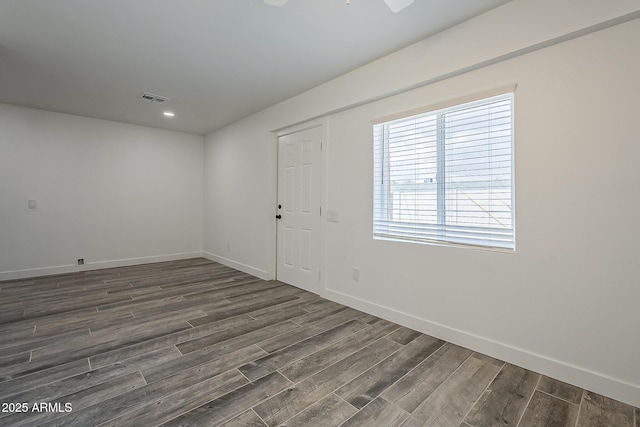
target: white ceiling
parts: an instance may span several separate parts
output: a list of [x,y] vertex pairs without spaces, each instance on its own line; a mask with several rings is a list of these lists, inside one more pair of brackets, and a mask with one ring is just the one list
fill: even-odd
[[[281,8],[265,5],[262,0],[0,0],[0,102],[116,121],[200,134],[204,134],[307,90],[351,70],[502,4],[509,0],[419,0],[399,13],[393,14],[382,0],[352,0],[348,7],[345,0],[291,0]],[[137,98],[144,91],[168,97],[170,101],[162,105],[150,104]],[[174,119],[162,116],[164,109],[176,112]]]

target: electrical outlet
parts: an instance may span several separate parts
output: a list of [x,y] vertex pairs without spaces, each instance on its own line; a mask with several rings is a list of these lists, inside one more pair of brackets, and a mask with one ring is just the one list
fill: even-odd
[[28,209],[37,209],[37,201],[32,199],[28,200]]
[[359,281],[359,269],[355,268],[354,268],[352,273],[352,277],[354,281]]
[[81,258],[77,260],[77,265],[80,266],[85,264],[84,258]]

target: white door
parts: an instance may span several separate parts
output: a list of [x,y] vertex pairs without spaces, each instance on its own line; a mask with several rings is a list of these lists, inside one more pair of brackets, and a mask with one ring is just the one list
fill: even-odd
[[277,278],[281,281],[314,293],[319,293],[320,275],[320,198],[321,186],[320,173],[322,130],[321,126],[278,137],[278,175],[277,238]]

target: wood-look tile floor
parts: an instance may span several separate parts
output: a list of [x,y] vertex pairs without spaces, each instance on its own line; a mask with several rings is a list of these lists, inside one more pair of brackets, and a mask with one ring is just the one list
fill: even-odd
[[464,427],[503,426],[591,426],[640,427],[640,412],[636,408],[494,359],[343,306],[279,282],[266,282],[205,259],[187,260],[14,281],[0,283],[0,426],[117,426],[220,426],[441,426]]

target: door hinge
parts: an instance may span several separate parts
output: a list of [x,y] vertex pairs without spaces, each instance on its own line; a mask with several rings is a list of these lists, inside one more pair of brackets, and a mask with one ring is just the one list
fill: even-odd
[[322,208],[320,205],[319,209],[319,213],[321,217],[322,215]]

